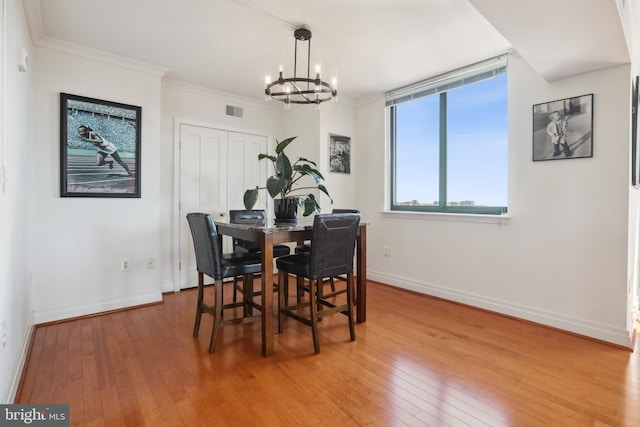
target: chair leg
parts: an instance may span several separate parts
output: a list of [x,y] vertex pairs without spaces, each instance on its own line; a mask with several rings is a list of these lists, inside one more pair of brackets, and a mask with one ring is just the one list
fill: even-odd
[[283,333],[282,317],[282,313],[281,313],[285,306],[285,300],[284,295],[287,291],[288,283],[284,283],[286,279],[283,276],[283,271],[278,270],[278,279],[279,287],[278,300],[277,319],[278,333]]
[[203,298],[204,294],[203,273],[198,272],[198,292],[197,307],[195,323],[193,332],[193,336],[196,337],[198,336],[201,319],[202,313]]
[[314,344],[314,349],[316,354],[320,354],[320,347],[319,343],[317,321],[318,323],[317,313],[316,290],[316,286],[322,286],[321,281],[310,280],[309,287],[309,294],[310,302],[309,300],[311,326],[312,332],[312,336]]
[[331,291],[334,292],[335,292],[336,289],[335,286],[334,278],[332,277],[330,277],[330,283]]
[[[279,287],[278,298],[279,303],[278,308],[278,333],[283,333],[283,319],[282,312],[286,307],[286,300],[289,300],[286,296],[288,293],[288,273],[279,269],[278,276]],[[264,312],[262,316],[266,315]]]
[[304,277],[300,276],[296,276],[296,301],[298,305],[302,302],[302,298],[304,294]]
[[[287,291],[285,292],[282,291],[283,288],[280,285],[280,273],[278,270],[278,282],[277,291],[280,296],[280,292],[283,292],[284,296],[284,303],[283,307],[285,307],[289,305],[288,285],[288,281],[287,284]],[[286,273],[286,274],[288,278],[288,273]],[[280,304],[279,307],[281,306]]]
[[352,274],[352,283],[353,281],[351,288],[351,304],[355,306],[357,302],[356,299],[356,292],[355,277],[354,279]]
[[215,297],[214,318],[214,322],[211,337],[209,349],[209,353],[214,353],[220,328],[222,321],[223,294],[223,284],[222,280],[216,280],[215,285]]
[[253,308],[252,304],[253,300],[253,275],[244,275],[242,279],[243,283],[242,290],[243,288],[243,316],[245,317],[252,316],[253,312]]
[[237,302],[237,287],[238,276],[234,276],[233,281],[233,301],[234,303]]
[[346,291],[347,305],[347,313],[349,324],[351,342],[356,340],[355,328],[355,324],[353,314],[353,275],[348,273],[347,278],[347,287]]
[[[321,311],[323,308],[323,306],[321,302],[325,297],[324,296],[324,286],[325,282],[321,279],[317,282],[316,292],[317,294],[316,296],[317,312]],[[318,321],[322,321],[322,318],[319,318]]]

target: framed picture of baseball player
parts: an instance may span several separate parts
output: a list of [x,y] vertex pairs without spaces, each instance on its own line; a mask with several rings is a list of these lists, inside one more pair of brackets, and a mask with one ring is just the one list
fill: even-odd
[[139,198],[141,194],[140,187],[141,119],[141,107],[69,94],[60,93],[60,197],[96,197]]
[[533,161],[573,159],[593,157],[593,94],[589,94],[533,105]]

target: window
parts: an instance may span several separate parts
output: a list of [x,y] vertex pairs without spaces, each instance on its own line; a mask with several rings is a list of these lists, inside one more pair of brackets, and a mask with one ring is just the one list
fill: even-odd
[[391,155],[391,210],[487,214],[501,214],[506,212],[507,202],[507,84],[506,59],[502,57],[487,61],[388,93],[386,104],[389,110]]

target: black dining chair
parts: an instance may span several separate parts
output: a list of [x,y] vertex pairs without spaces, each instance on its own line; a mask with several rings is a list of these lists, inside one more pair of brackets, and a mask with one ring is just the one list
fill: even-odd
[[[213,316],[214,320],[209,349],[210,353],[214,353],[221,325],[244,323],[260,320],[260,316],[247,316],[247,297],[241,302],[224,304],[223,295],[223,278],[243,276],[243,293],[245,297],[252,294],[254,275],[260,273],[262,269],[260,257],[235,253],[223,254],[219,245],[217,229],[211,215],[203,213],[188,213],[187,218],[193,239],[198,275],[198,291],[197,310],[193,334],[194,338],[198,336],[202,314],[207,313]],[[214,305],[209,305],[204,302],[204,274],[214,279]],[[244,306],[243,316],[224,319],[224,310]]]
[[[335,295],[345,292],[346,288],[336,290],[335,279],[346,281],[346,278],[343,276],[329,277],[323,284],[329,284],[331,289],[332,294]],[[306,244],[297,245],[294,250],[295,253],[306,253],[310,251],[310,246],[307,242]],[[331,213],[355,213],[359,214],[361,212],[356,209],[333,209]],[[330,294],[325,296],[332,296]]]
[[[280,290],[279,295],[278,326],[279,333],[283,332],[283,314],[311,327],[315,353],[320,353],[320,348],[318,334],[318,321],[325,316],[340,313],[347,315],[352,342],[356,339],[354,322],[352,310],[353,286],[353,261],[357,231],[360,221],[360,214],[347,213],[343,214],[319,214],[315,216],[313,225],[312,238],[309,252],[290,255],[279,258],[276,262],[279,273]],[[335,300],[328,300],[322,293],[322,279],[345,274],[347,280],[346,295],[346,303],[340,304]],[[300,278],[309,279],[308,294],[308,301],[298,301],[293,305],[288,305],[288,277],[290,273]],[[308,316],[300,312],[308,308]]]
[[[266,214],[265,210],[229,210],[229,223],[262,225],[266,224]],[[233,237],[233,251],[237,253],[242,253],[249,254],[260,257],[261,248],[259,243],[254,241],[246,240]],[[274,259],[282,256],[289,255],[291,251],[289,246],[280,244],[273,246],[273,255]],[[238,281],[237,276],[234,280],[234,286],[233,301],[237,302],[237,292],[243,290]],[[260,295],[260,292],[254,292],[253,296]],[[253,300],[250,304],[254,305]]]
[[[266,223],[266,212],[263,210],[229,210],[229,223],[265,225]],[[261,249],[258,242],[251,241],[237,238],[233,238],[233,246],[234,252],[240,252],[256,254],[260,253]],[[278,257],[290,254],[290,248],[286,245],[274,245],[273,249],[274,257]]]

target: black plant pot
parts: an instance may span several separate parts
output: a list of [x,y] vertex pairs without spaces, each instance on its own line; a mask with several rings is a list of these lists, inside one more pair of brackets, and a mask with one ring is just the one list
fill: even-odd
[[286,199],[274,199],[274,209],[275,219],[276,223],[297,223],[297,211],[298,205],[296,199]]

